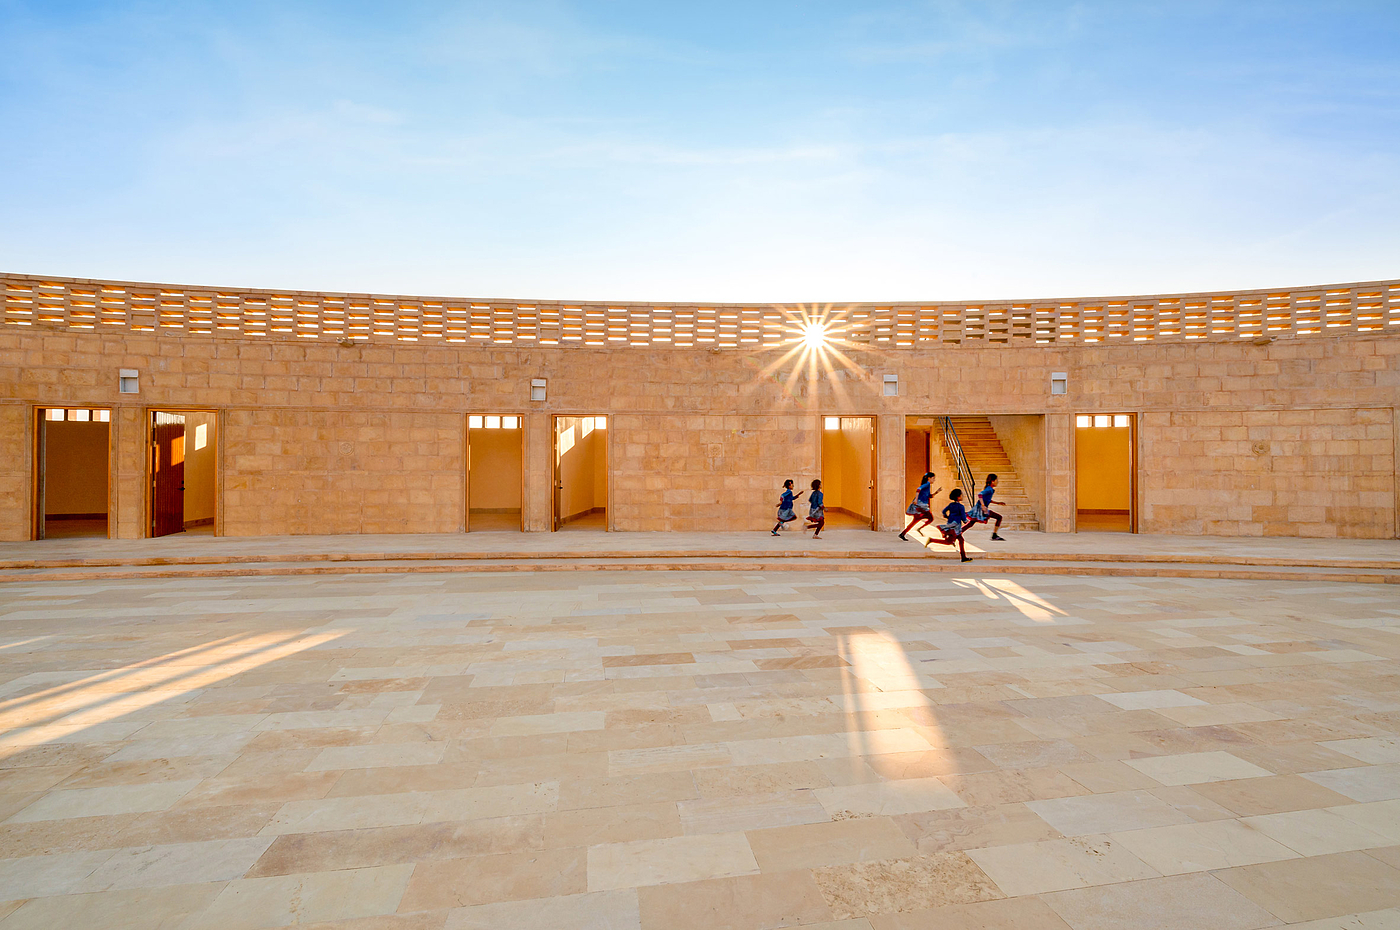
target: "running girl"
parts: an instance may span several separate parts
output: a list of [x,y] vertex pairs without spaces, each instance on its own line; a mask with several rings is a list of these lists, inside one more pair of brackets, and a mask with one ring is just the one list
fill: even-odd
[[818,479],[814,479],[811,483],[811,493],[809,497],[810,510],[804,529],[815,529],[813,539],[820,538],[820,534],[824,526],[824,495],[821,489],[822,482]]
[[795,501],[802,496],[800,492],[795,496],[792,489],[794,483],[791,478],[784,482],[782,495],[778,506],[778,516],[777,521],[771,535],[780,536],[779,531],[783,525],[796,519],[794,508]]
[[928,542],[949,545],[957,545],[963,563],[972,561],[966,554],[963,533],[967,519],[967,510],[960,500],[964,493],[959,489],[955,489],[950,492],[950,503],[943,509],[942,514],[947,522],[938,528],[942,534],[942,539],[929,538]]
[[900,540],[908,540],[907,534],[919,524],[931,524],[933,520],[930,501],[931,496],[942,488],[931,489],[931,481],[935,474],[931,472],[924,474],[916,496],[907,509],[906,514],[911,516],[911,521],[899,535]]
[[970,519],[965,529],[969,528],[975,523],[985,523],[991,520],[995,520],[991,539],[997,541],[1005,541],[998,533],[1003,517],[998,513],[990,509],[993,504],[1002,504],[1006,502],[994,501],[994,491],[998,482],[998,476],[994,473],[987,475],[986,485],[978,496],[978,501],[974,506]]

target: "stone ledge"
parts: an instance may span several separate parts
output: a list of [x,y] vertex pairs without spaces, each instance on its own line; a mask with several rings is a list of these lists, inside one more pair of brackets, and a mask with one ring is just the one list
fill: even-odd
[[[143,568],[139,567],[13,569],[0,571],[0,583],[141,579],[363,574],[478,573],[564,571],[880,572],[974,572],[987,575],[1012,574],[1183,578],[1400,584],[1400,569],[1325,568],[1320,566],[1266,567],[1236,563],[1043,561],[980,558],[970,563],[958,562],[950,553],[945,556],[842,559],[812,558],[793,565],[793,559],[714,555],[698,558],[670,558],[653,555],[600,558],[593,556],[538,557],[516,559],[484,558],[425,560],[394,559],[381,561],[225,563]],[[973,569],[972,564],[994,562],[996,566]]]

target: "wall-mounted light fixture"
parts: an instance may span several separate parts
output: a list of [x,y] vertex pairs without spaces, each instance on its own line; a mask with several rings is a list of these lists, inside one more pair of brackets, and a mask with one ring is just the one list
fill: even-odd
[[1051,372],[1051,395],[1063,395],[1067,394],[1068,372]]
[[532,379],[530,389],[530,401],[546,401],[546,379]]
[[126,394],[135,394],[139,393],[139,375],[138,370],[132,369],[119,369],[119,393]]
[[883,396],[898,396],[898,374],[885,374],[883,377]]

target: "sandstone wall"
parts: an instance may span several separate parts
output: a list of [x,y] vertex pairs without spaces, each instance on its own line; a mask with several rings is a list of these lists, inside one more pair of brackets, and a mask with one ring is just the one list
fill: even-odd
[[[468,412],[524,415],[526,471],[525,526],[540,531],[550,526],[553,415],[610,414],[611,525],[618,530],[713,530],[769,527],[777,488],[784,477],[810,480],[817,469],[821,414],[877,416],[878,522],[886,529],[898,525],[904,509],[904,415],[1045,415],[1044,524],[1049,532],[1073,529],[1073,417],[1075,413],[1126,412],[1139,414],[1139,529],[1152,533],[1396,535],[1396,412],[1400,404],[1400,339],[1384,333],[1289,337],[1266,345],[1238,342],[983,346],[843,350],[852,364],[833,363],[833,375],[800,370],[777,349],[533,348],[428,344],[356,344],[109,331],[83,332],[5,326],[0,337],[0,537],[23,540],[31,535],[33,408],[63,404],[112,407],[114,535],[130,538],[148,532],[145,422],[150,409],[203,409],[219,414],[219,532],[230,535],[363,532],[456,532],[464,522],[464,419]],[[140,394],[118,394],[117,369],[140,370]],[[1050,372],[1069,371],[1069,394],[1050,395]],[[547,378],[548,400],[529,401],[530,379]],[[898,396],[880,392],[884,373],[899,374]]]
[[1145,467],[1138,474],[1142,507],[1139,531],[1217,535],[1282,535],[1377,538],[1394,535],[1396,477],[1394,417],[1390,408],[1316,408],[1283,410],[1148,412],[1141,417],[1140,448]]
[[235,408],[224,413],[222,534],[239,536],[353,533],[459,533],[465,528],[465,422],[462,416],[450,413]]
[[800,490],[818,473],[818,434],[816,417],[793,415],[682,415],[630,414],[613,417],[613,499],[611,510],[613,528],[636,530],[692,530],[711,531],[771,528],[783,480],[792,477]]

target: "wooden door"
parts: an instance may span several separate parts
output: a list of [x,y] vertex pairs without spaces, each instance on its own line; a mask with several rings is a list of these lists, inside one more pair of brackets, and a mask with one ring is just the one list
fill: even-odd
[[870,479],[869,483],[870,503],[870,528],[875,531],[878,527],[878,495],[877,491],[879,478],[878,447],[877,433],[878,429],[878,418],[870,416]]
[[1136,414],[1129,414],[1129,421],[1129,533],[1138,533],[1138,484],[1137,480],[1138,460],[1137,444],[1138,440],[1137,419]]
[[185,428],[183,422],[158,422],[153,427],[152,444],[153,493],[152,500],[152,536],[156,537],[184,532],[184,458]]
[[563,478],[562,468],[561,427],[560,418],[555,417],[553,421],[553,457],[554,465],[552,494],[553,498],[553,509],[552,526],[554,531],[558,531],[562,524],[561,518]]
[[930,459],[929,450],[930,433],[919,430],[906,429],[904,477],[906,488],[904,495],[905,500],[911,500],[917,492],[922,475],[927,472]]
[[46,410],[38,409],[37,434],[35,449],[36,465],[35,469],[36,481],[35,527],[34,539],[46,539],[46,476],[47,462],[46,455],[47,441]]

